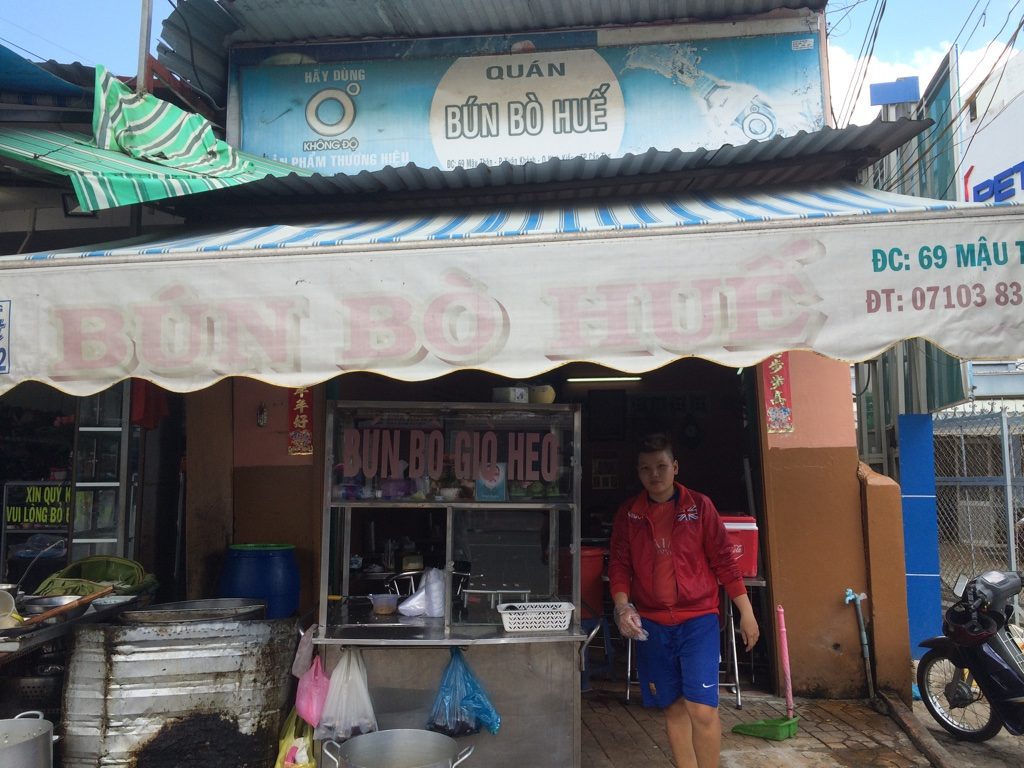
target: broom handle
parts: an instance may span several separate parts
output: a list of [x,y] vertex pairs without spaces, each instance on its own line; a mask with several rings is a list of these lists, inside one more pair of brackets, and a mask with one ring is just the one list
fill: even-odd
[[780,654],[784,679],[787,717],[792,718],[794,713],[790,664],[784,614],[784,609],[780,603],[777,608]]

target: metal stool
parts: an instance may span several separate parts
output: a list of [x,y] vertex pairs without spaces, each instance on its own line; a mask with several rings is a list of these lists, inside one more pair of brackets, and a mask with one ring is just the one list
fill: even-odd
[[589,656],[585,656],[585,667],[584,672],[588,680],[590,673],[597,670],[610,671],[614,668],[614,649],[611,642],[607,619],[603,616],[599,618],[587,618],[581,619],[581,627],[584,633],[588,634],[601,635],[604,655],[604,662],[600,665],[592,665]]
[[419,580],[423,573],[422,569],[413,571],[407,571],[395,574],[389,577],[385,580],[384,587],[388,592],[402,596],[412,595],[417,589]]
[[731,674],[731,681],[719,682],[719,687],[732,688],[735,694],[735,705],[737,709],[742,709],[742,694],[739,680],[738,657],[738,651],[736,637],[736,631],[732,601],[726,595],[725,598],[724,645],[726,667],[725,672],[727,676]]
[[625,698],[627,702],[630,700],[632,686],[639,686],[639,680],[633,665],[633,656],[635,640],[628,638],[627,643],[626,672],[626,681]]

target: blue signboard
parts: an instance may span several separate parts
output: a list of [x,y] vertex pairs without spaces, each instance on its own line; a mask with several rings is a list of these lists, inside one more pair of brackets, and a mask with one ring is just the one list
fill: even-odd
[[[243,150],[327,174],[350,173],[408,164],[445,169],[543,161],[558,157],[620,157],[630,153],[739,144],[818,129],[825,123],[817,36],[811,33],[600,47],[578,47],[589,35],[583,33],[554,39],[475,38],[424,47],[421,42],[310,46],[282,54],[281,49],[246,50],[236,64],[240,111],[240,145]],[[565,48],[567,38],[577,47]]]

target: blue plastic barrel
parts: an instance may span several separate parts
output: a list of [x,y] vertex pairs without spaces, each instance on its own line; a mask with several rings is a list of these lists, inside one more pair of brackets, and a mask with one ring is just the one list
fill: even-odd
[[229,546],[218,588],[218,597],[263,599],[267,604],[266,617],[270,619],[290,617],[296,610],[299,602],[300,580],[294,544],[236,544]]

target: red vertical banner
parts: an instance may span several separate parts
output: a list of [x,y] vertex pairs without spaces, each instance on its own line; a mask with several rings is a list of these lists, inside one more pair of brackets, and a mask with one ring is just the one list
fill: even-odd
[[762,365],[767,423],[767,432],[772,433],[786,433],[794,431],[792,407],[788,351],[771,355]]
[[288,455],[311,455],[313,451],[312,429],[313,417],[312,399],[307,387],[300,387],[290,391],[289,395],[288,424]]

